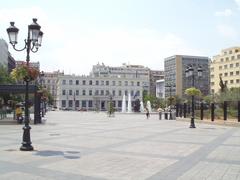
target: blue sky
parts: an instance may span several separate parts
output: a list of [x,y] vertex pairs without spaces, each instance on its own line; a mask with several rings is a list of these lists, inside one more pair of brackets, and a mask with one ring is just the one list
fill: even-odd
[[[1,2],[0,13],[0,38],[7,40],[6,28],[9,26],[9,21],[15,21],[16,25],[20,30],[19,35],[19,46],[20,48],[26,35],[27,27],[33,17],[37,17],[44,33],[43,44],[39,52],[35,54],[31,54],[31,60],[40,62],[42,71],[64,70],[67,73],[84,74],[88,74],[91,69],[92,65],[98,62],[114,66],[119,66],[123,63],[137,64],[141,64],[157,70],[163,69],[164,58],[176,54],[198,55],[211,57],[219,53],[221,49],[240,45],[240,0],[67,0],[42,0],[36,1],[29,0],[21,1],[13,0],[6,2]],[[25,60],[25,52],[19,53],[14,52],[11,47],[8,48],[16,59]]]

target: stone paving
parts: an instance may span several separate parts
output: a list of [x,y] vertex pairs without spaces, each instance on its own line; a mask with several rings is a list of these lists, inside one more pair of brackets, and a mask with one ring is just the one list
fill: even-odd
[[0,180],[22,179],[33,180],[77,180],[81,179],[94,180],[102,179],[115,180],[141,180],[145,179],[150,180],[154,179],[159,180],[202,180],[207,179],[218,180],[240,180],[240,129],[235,127],[231,127],[206,124],[196,124],[197,129],[189,129],[189,122],[183,122],[171,120],[158,120],[158,115],[151,115],[150,119],[146,119],[145,114],[124,114],[116,113],[114,117],[108,117],[106,113],[54,111],[47,114],[47,123],[39,125],[32,125],[31,136],[35,151],[25,152],[19,151],[22,135],[22,125],[6,124],[0,124]]

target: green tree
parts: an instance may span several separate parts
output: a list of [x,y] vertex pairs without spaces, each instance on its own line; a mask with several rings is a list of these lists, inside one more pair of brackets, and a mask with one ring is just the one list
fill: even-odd
[[0,85],[8,84],[12,84],[14,82],[12,78],[10,76],[8,72],[7,68],[6,68],[1,65],[0,66]]

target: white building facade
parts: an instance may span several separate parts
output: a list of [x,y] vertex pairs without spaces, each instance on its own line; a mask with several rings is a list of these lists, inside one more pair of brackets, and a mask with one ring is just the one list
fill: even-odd
[[[124,93],[127,97],[130,93],[132,103],[137,99],[142,100],[143,90],[149,91],[149,76],[147,71],[144,71],[144,67],[138,68],[138,70],[142,69],[142,75],[139,70],[136,74],[136,69],[129,67],[119,67],[119,69],[116,67],[107,67],[104,65],[96,65],[99,67],[94,66],[92,71],[89,76],[62,75],[58,77],[57,92],[57,106],[59,109],[80,110],[99,110],[103,111],[108,109],[108,103],[111,99],[116,110],[120,111],[122,107],[122,101]],[[114,70],[116,68],[116,71]]]

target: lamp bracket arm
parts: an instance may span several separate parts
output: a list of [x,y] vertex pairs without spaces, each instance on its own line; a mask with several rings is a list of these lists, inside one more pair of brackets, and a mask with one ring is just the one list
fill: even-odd
[[18,49],[14,46],[16,45],[11,43],[13,47],[14,50],[18,51],[22,51],[26,49],[27,47],[27,42],[25,38],[24,42],[25,40],[25,45],[22,49]]

